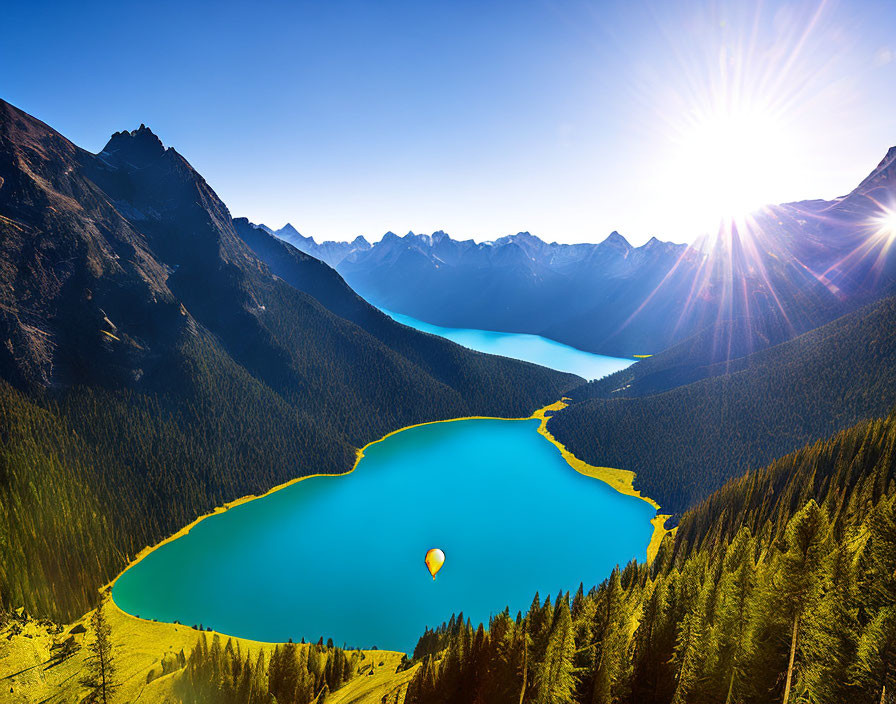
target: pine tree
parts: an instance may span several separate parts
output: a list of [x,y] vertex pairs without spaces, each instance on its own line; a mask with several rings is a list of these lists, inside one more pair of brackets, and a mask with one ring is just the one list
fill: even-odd
[[671,648],[666,653],[663,641],[666,605],[665,601],[666,587],[663,578],[658,578],[652,585],[643,607],[640,622],[633,636],[633,660],[632,695],[634,700],[639,702],[658,701],[661,674],[671,659]]
[[685,704],[693,699],[693,693],[697,688],[700,678],[702,659],[705,655],[706,637],[705,613],[709,591],[705,585],[701,586],[694,575],[689,575],[686,579],[688,583],[688,591],[691,607],[679,625],[678,633],[673,661],[676,666],[676,674],[677,686],[672,700],[673,704]]
[[105,602],[101,602],[91,617],[91,624],[93,632],[93,639],[88,647],[88,658],[85,666],[87,674],[82,682],[90,691],[86,700],[90,702],[102,702],[102,704],[110,704],[114,692],[118,686],[114,681],[115,667],[111,637],[111,629],[105,617]]
[[870,536],[863,561],[864,573],[864,587],[862,591],[867,608],[873,610],[888,606],[896,606],[896,495],[881,501],[870,514],[868,528]]
[[568,600],[563,599],[556,608],[547,643],[544,660],[539,666],[535,679],[536,694],[535,699],[536,704],[566,704],[572,701],[572,696],[576,683],[576,679],[573,673],[573,659],[575,651],[572,621]]
[[850,681],[851,666],[855,662],[861,625],[859,621],[856,566],[856,552],[851,545],[855,542],[851,534],[832,550],[830,564],[830,584],[818,605],[807,613],[804,622],[806,626],[803,696],[811,701],[848,701],[856,696]]
[[721,581],[720,588],[721,605],[719,610],[720,626],[720,646],[722,650],[721,666],[727,670],[727,689],[724,703],[729,704],[734,701],[738,683],[743,674],[748,647],[748,629],[750,618],[750,603],[755,587],[756,566],[753,557],[754,546],[748,528],[742,528],[729,547],[726,557],[726,571]]
[[787,550],[782,557],[780,566],[781,572],[783,605],[791,621],[790,647],[783,699],[783,704],[789,704],[799,642],[801,622],[807,610],[816,604],[822,587],[829,529],[827,516],[814,500],[810,500],[806,505],[789,523],[786,536]]
[[617,566],[612,573],[601,596],[603,603],[597,608],[595,634],[600,640],[595,668],[592,695],[593,704],[609,704],[613,702],[622,687],[626,671],[630,668],[631,664],[627,659],[627,648],[629,640],[628,623],[629,618],[620,572]]
[[880,697],[876,701],[884,704],[896,694],[896,607],[886,607],[870,622],[862,634],[859,644],[855,667],[855,678],[864,688]]

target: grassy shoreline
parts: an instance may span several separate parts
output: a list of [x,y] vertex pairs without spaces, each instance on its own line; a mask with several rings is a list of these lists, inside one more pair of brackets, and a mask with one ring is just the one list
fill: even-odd
[[[100,592],[112,592],[115,583],[122,575],[160,547],[186,535],[202,521],[254,500],[261,499],[304,480],[315,478],[334,478],[343,477],[353,473],[364,456],[367,449],[399,433],[422,426],[471,420],[490,420],[515,421],[535,419],[540,421],[538,432],[557,448],[566,463],[579,473],[604,482],[619,493],[645,501],[658,511],[660,507],[657,502],[634,488],[635,472],[613,468],[592,466],[576,457],[546,429],[550,411],[559,411],[566,407],[568,399],[564,398],[535,411],[530,417],[510,418],[486,416],[470,416],[422,422],[402,427],[366,444],[356,452],[356,458],[351,468],[345,472],[337,474],[314,474],[297,477],[277,485],[260,495],[250,494],[226,503],[198,517],[175,533],[156,544],[144,548],[109,582],[100,588]],[[666,529],[663,525],[670,514],[659,514],[651,520],[654,530],[647,549],[647,561],[651,562],[665,534],[674,531]]]
[[[658,512],[661,508],[657,502],[634,488],[635,472],[628,470],[606,467],[597,467],[589,464],[578,458],[553,436],[547,428],[547,423],[550,418],[549,412],[561,410],[566,407],[568,399],[564,398],[533,413],[532,417],[541,420],[538,432],[559,449],[563,458],[573,469],[581,474],[602,481],[619,493],[645,501]],[[647,548],[647,562],[652,563],[666,534],[674,533],[675,529],[666,529],[665,524],[671,514],[657,514],[651,520],[653,532]]]

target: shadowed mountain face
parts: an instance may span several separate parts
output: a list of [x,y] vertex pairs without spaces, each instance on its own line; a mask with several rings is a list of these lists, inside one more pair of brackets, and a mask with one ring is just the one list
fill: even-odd
[[[448,327],[463,327],[541,334],[568,343],[576,336],[560,330],[563,320],[585,302],[605,301],[608,308],[626,295],[626,282],[637,281],[639,286],[658,285],[686,247],[652,240],[640,248],[633,248],[616,232],[600,244],[551,245],[528,233],[521,233],[490,242],[458,241],[441,231],[428,236],[409,233],[402,238],[389,232],[374,246],[359,238],[352,243],[316,242],[311,238],[301,238],[289,224],[274,234],[333,264],[360,295],[382,307]],[[608,343],[611,322],[603,322],[588,333],[594,344],[577,339],[573,344],[583,349],[626,354],[642,352],[644,347],[622,350],[622,346]]]
[[895,148],[857,189],[844,198],[771,206],[722,228],[715,236],[702,238],[690,247],[653,240],[636,249],[616,232],[599,244],[551,245],[525,232],[487,243],[453,240],[443,232],[399,237],[389,232],[374,246],[360,238],[353,243],[316,243],[288,225],[275,234],[334,265],[360,294],[380,306],[444,326],[469,327],[540,334],[586,350],[623,355],[660,352],[699,333],[712,339],[707,364],[731,359],[807,331],[881,295],[896,278],[896,249],[881,220],[894,204]]
[[[570,392],[573,403],[550,420],[548,428],[572,453],[588,462],[619,466],[636,471],[638,487],[668,510],[678,513],[699,502],[732,478],[865,419],[887,415],[896,403],[896,296],[888,296],[783,343],[728,362],[705,366],[695,382],[684,374],[685,367],[656,368],[650,359],[633,365],[632,370],[645,364],[646,373],[628,375],[628,369]],[[669,362],[680,351],[673,349],[659,356]],[[671,373],[682,374],[672,385],[663,376]],[[702,344],[699,339],[691,343],[696,350]]]
[[91,605],[97,587],[120,570],[129,555],[171,533],[217,505],[308,473],[346,471],[355,457],[355,448],[407,424],[467,415],[525,416],[581,381],[576,377],[514,360],[481,354],[398,324],[359,298],[333,269],[242,220],[234,220],[212,189],[184,158],[145,128],[114,134],[100,154],[89,154],[31,116],[0,100],[0,427],[5,429],[0,457],[0,607],[25,604],[29,611],[69,618]]
[[[285,329],[283,318],[313,318],[326,327],[340,354],[356,344],[351,361],[362,351],[374,357],[373,363],[403,366],[408,362],[379,347],[386,338],[438,349],[448,358],[470,359],[539,375],[562,377],[522,364],[478,355],[397,325],[356,296],[334,270],[242,221],[235,221],[205,181],[174,148],[166,148],[148,128],[116,133],[98,156],[80,150],[51,129],[2,102],[2,185],[0,195],[3,219],[3,290],[2,331],[8,340],[2,372],[8,380],[49,386],[101,382],[107,386],[143,383],[184,337],[210,332],[232,357],[284,394],[310,375],[307,365],[297,365],[295,357],[310,344],[324,344],[324,340],[295,337],[300,333]],[[420,359],[436,377],[445,375],[447,366]]]

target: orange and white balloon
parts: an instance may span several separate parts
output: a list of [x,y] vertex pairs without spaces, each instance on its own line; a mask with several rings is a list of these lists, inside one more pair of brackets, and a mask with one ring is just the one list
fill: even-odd
[[426,552],[424,563],[435,581],[436,575],[442,567],[445,561],[445,554],[441,549],[433,548]]

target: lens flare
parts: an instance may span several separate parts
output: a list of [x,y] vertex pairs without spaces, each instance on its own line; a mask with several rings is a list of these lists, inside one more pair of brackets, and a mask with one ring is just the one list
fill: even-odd
[[896,211],[882,206],[880,214],[873,218],[873,224],[876,228],[876,234],[879,241],[888,248],[896,238]]
[[822,104],[835,112],[850,103],[846,83],[830,79],[848,47],[837,24],[830,0],[796,0],[784,12],[758,4],[708,0],[698,3],[687,33],[669,32],[669,65],[648,73],[642,88],[646,102],[667,128],[656,135],[656,164],[645,173],[648,211],[661,215],[670,228],[686,222],[691,246],[683,251],[677,264],[643,298],[618,333],[653,302],[674,301],[675,330],[711,330],[722,359],[750,351],[753,339],[765,344],[775,336],[785,338],[807,327],[816,311],[856,290],[869,290],[881,276],[889,276],[896,247],[896,210],[879,208],[876,201],[844,197],[826,201],[785,202],[790,194],[800,196],[800,177],[817,148],[806,129]]

